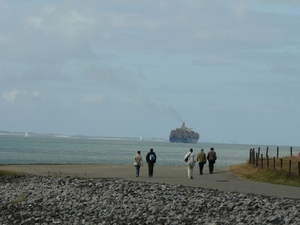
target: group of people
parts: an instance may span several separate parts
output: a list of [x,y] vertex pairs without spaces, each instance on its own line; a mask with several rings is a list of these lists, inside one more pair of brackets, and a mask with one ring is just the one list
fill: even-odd
[[208,160],[209,164],[209,173],[212,174],[214,170],[214,166],[215,162],[217,159],[217,155],[213,148],[210,148],[210,150],[206,155],[203,148],[200,151],[197,155],[197,156],[193,153],[193,149],[191,147],[190,152],[189,152],[185,155],[184,159],[186,162],[186,164],[188,172],[188,177],[191,179],[193,179],[193,170],[194,166],[198,161],[199,165],[199,169],[200,175],[202,175],[204,166]]
[[[151,148],[149,152],[147,153],[146,157],[146,161],[148,165],[148,174],[149,178],[152,177],[153,177],[153,171],[154,165],[156,162],[156,155],[152,148]],[[139,150],[136,155],[134,157],[134,165],[136,169],[136,177],[139,177],[140,169],[141,166],[143,166],[143,162],[142,158],[141,153]]]
[[[186,163],[188,174],[189,179],[193,179],[193,169],[196,163],[197,162],[198,162],[200,175],[202,175],[204,166],[208,160],[209,164],[209,173],[212,174],[214,170],[214,166],[215,162],[217,159],[217,155],[213,148],[210,148],[210,150],[206,155],[203,148],[201,148],[199,154],[198,152],[197,156],[193,153],[193,149],[191,148],[189,152],[184,156],[184,160]],[[156,155],[152,148],[149,151],[146,156],[146,161],[148,165],[148,174],[149,178],[154,176],[153,175],[153,171],[154,165],[156,162]],[[134,164],[136,171],[136,177],[139,177],[140,169],[141,166],[143,166],[143,162],[140,150],[136,152],[138,153],[134,156]]]

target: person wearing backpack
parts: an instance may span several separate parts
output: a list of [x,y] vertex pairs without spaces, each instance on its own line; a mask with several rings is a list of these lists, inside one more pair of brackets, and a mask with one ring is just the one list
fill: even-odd
[[148,170],[149,178],[152,177],[153,177],[153,169],[154,165],[156,162],[156,155],[152,148],[150,150],[146,156],[146,161],[148,164]]
[[196,162],[196,157],[193,153],[193,149],[191,147],[190,151],[191,152],[189,152],[185,155],[184,160],[186,163],[187,169],[188,171],[188,175],[189,179],[193,179],[193,169]]

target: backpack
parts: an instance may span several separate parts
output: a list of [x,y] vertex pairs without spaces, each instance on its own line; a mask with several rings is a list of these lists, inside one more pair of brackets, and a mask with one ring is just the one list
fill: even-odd
[[154,153],[150,153],[149,158],[150,161],[153,162],[156,160],[155,157]]

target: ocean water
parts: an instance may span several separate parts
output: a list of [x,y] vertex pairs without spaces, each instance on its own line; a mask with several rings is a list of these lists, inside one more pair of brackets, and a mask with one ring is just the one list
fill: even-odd
[[[207,153],[212,146],[215,150],[218,158],[215,165],[218,167],[227,167],[231,165],[247,162],[249,155],[249,150],[252,148],[259,149],[263,155],[268,147],[270,157],[277,155],[277,146],[252,145],[236,144],[206,143],[187,144],[179,143],[171,143],[167,141],[128,139],[112,139],[63,137],[27,136],[27,137],[15,135],[0,135],[0,164],[94,164],[131,165],[133,162],[133,158],[137,151],[140,150],[145,163],[145,156],[152,147],[157,155],[157,161],[156,165],[177,166],[185,166],[184,155],[193,147],[194,153],[198,153],[202,147]],[[279,156],[286,156],[290,154],[290,146],[279,146]],[[300,147],[293,147],[293,155],[298,155]]]

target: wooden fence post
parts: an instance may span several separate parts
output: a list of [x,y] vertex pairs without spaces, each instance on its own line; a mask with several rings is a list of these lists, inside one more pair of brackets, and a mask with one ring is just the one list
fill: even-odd
[[280,158],[280,165],[282,171],[283,164],[283,160],[284,159]]
[[266,152],[266,157],[268,157],[268,153],[269,147],[267,147]]
[[255,149],[253,149],[252,154],[252,165],[255,165]]
[[273,170],[275,170],[275,163],[276,165],[275,157],[273,157]]
[[263,154],[261,154],[261,168],[263,168]]
[[258,147],[258,157],[260,157],[260,147]]
[[252,148],[250,149],[249,162],[251,164],[253,164],[253,149]]
[[292,147],[290,147],[290,156],[292,156]]
[[277,159],[279,156],[279,147],[277,147]]
[[257,152],[256,154],[256,158],[255,165],[258,166],[258,162],[259,156]]
[[300,177],[300,162],[298,162],[298,177]]
[[291,176],[291,160],[289,160],[289,173]]

